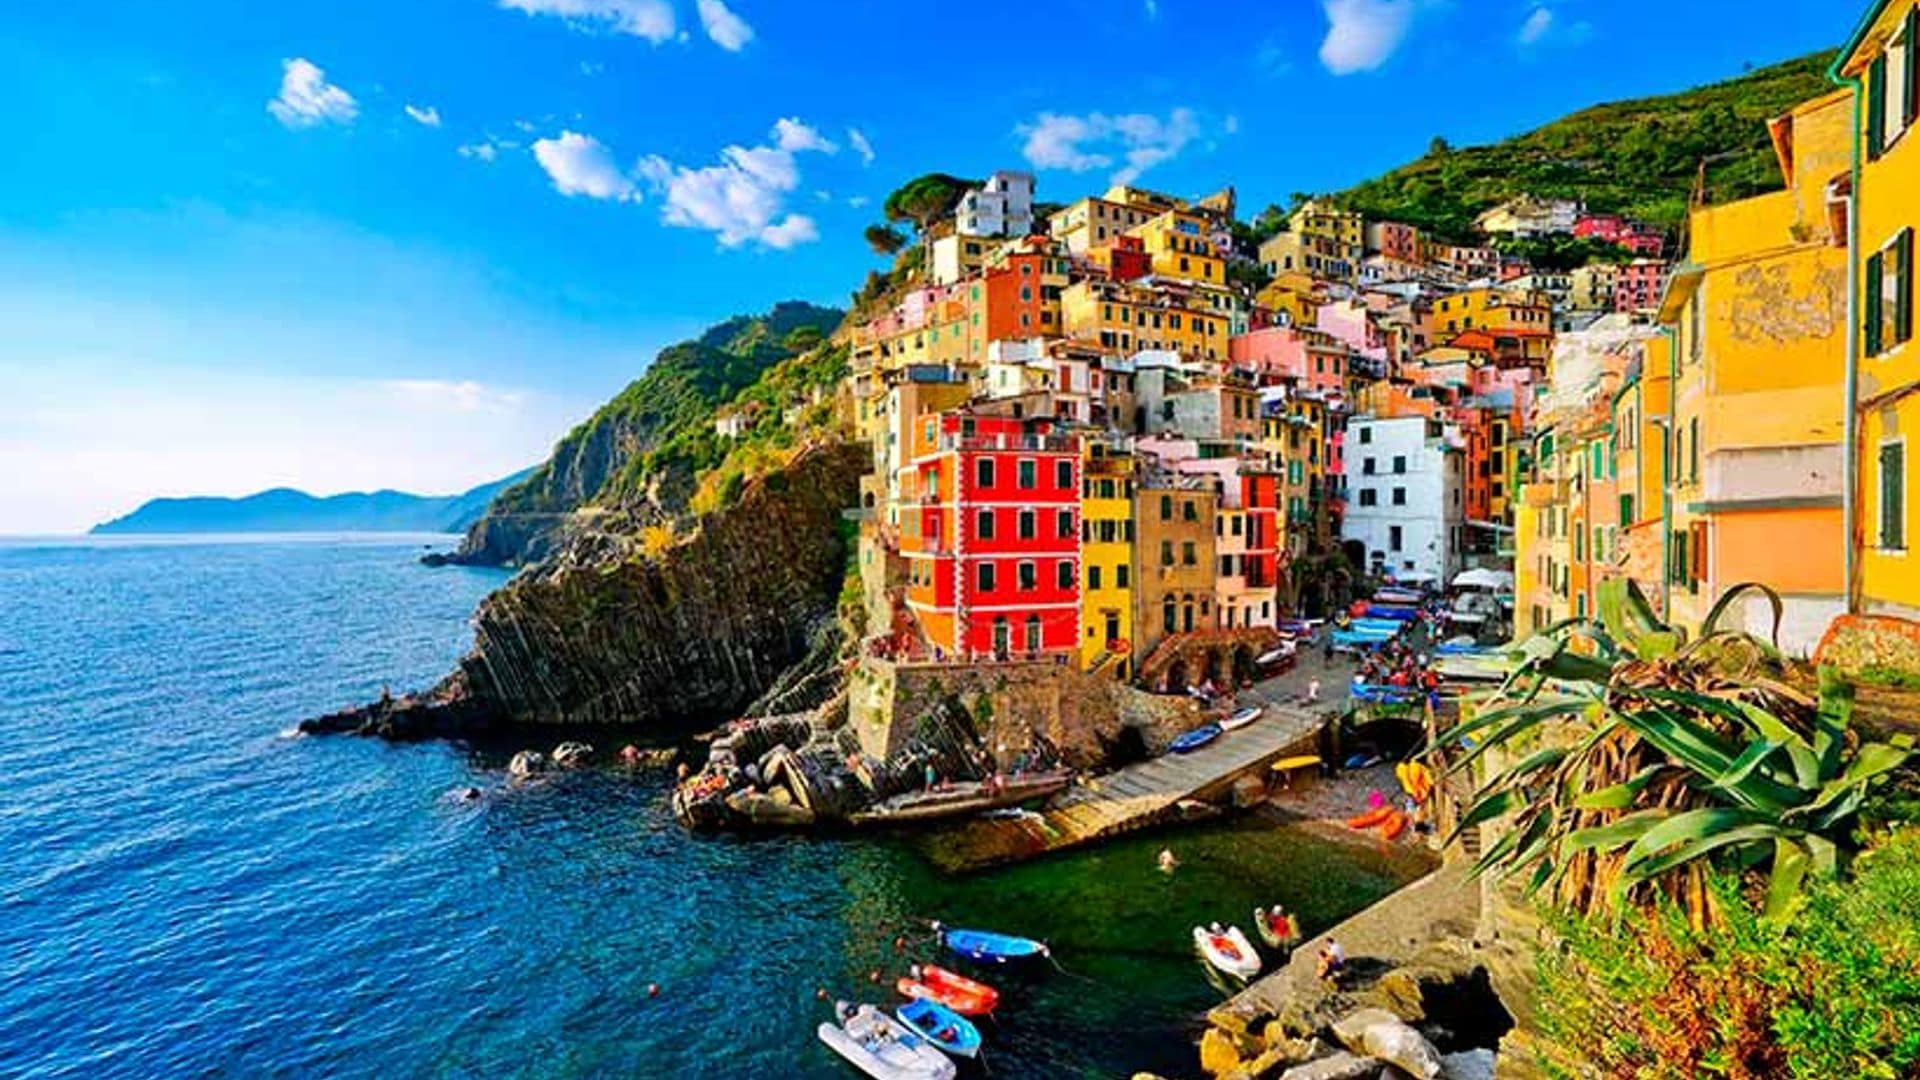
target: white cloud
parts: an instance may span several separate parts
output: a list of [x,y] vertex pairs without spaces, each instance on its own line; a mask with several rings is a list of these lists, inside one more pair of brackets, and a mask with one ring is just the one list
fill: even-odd
[[772,132],[778,149],[790,152],[817,151],[829,154],[837,153],[838,146],[821,136],[814,128],[795,118],[782,118],[777,121]]
[[546,15],[560,17],[576,28],[606,31],[638,37],[657,45],[675,37],[677,32],[676,16],[669,0],[498,0],[501,7],[521,11],[531,15]]
[[849,207],[857,209],[864,207],[870,202],[869,197],[862,195],[851,196],[846,200]]
[[787,249],[819,238],[815,221],[804,215],[785,212],[786,199],[798,186],[801,178],[795,155],[802,152],[829,152],[826,140],[801,135],[813,131],[799,121],[783,119],[769,133],[774,145],[753,147],[727,146],[717,164],[696,168],[676,164],[656,155],[644,159],[636,170],[663,198],[662,221],[672,226],[714,231],[723,247],[737,247],[752,241],[769,248]]
[[500,389],[472,380],[395,379],[383,381],[382,388],[410,408],[443,412],[509,415],[520,410],[527,398],[524,392]]
[[726,50],[738,52],[754,39],[754,31],[745,21],[727,7],[723,0],[697,0],[697,10],[702,26],[711,40]]
[[498,153],[498,147],[494,142],[487,141],[478,143],[462,145],[457,148],[457,153],[464,157],[490,163],[496,160]]
[[1109,115],[1097,112],[1082,116],[1042,113],[1035,121],[1016,130],[1027,138],[1022,149],[1027,161],[1035,167],[1082,172],[1119,165],[1112,178],[1115,183],[1129,183],[1153,166],[1176,156],[1201,133],[1198,117],[1191,109],[1183,107],[1173,109],[1165,118],[1143,113]]
[[1378,69],[1396,51],[1406,36],[1414,16],[1414,0],[1321,0],[1329,22],[1328,32],[1320,47],[1319,56],[1326,69],[1337,76]]
[[407,115],[422,125],[437,128],[441,126],[441,117],[436,108],[432,106],[423,107],[407,104],[404,109]]
[[1554,25],[1553,11],[1545,7],[1538,7],[1532,11],[1519,30],[1518,40],[1521,45],[1531,45],[1540,41]]
[[267,104],[267,110],[289,129],[307,128],[326,123],[350,124],[358,115],[358,103],[348,91],[327,81],[323,70],[304,58],[291,58],[283,61],[283,77],[279,94]]
[[869,165],[875,160],[875,152],[870,142],[863,132],[856,128],[847,128],[847,143],[861,159],[864,165]]
[[616,166],[607,148],[592,136],[564,130],[558,138],[536,140],[532,147],[535,158],[551,179],[555,190],[566,196],[581,195],[596,199],[609,199],[618,201],[637,200],[638,196],[633,182]]

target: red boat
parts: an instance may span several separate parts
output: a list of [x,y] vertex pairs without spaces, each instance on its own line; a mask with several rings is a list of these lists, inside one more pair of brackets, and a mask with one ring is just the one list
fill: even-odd
[[914,965],[909,975],[898,980],[896,988],[904,997],[936,1001],[963,1015],[974,1016],[989,1014],[998,1006],[999,992],[992,987],[933,965]]

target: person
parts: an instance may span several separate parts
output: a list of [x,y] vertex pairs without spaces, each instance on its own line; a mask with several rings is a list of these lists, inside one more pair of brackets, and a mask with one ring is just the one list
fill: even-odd
[[1336,940],[1329,938],[1318,954],[1317,978],[1336,984],[1345,967],[1346,959],[1345,951]]
[[1318,701],[1321,685],[1320,681],[1318,677],[1314,677],[1309,680],[1306,692],[1305,701],[1310,704]]
[[1158,855],[1158,865],[1161,872],[1171,874],[1177,869],[1178,861],[1170,849],[1163,849]]
[[938,772],[933,764],[930,762],[926,765],[924,774],[925,778],[925,786],[928,791],[934,789],[938,781]]

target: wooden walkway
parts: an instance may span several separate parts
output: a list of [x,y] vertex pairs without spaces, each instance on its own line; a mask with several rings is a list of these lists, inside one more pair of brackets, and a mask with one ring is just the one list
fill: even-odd
[[1182,801],[1220,795],[1238,776],[1265,771],[1272,762],[1291,752],[1303,752],[1328,719],[1320,714],[1269,704],[1264,715],[1251,726],[1227,733],[1203,749],[1184,755],[1170,754],[1121,769],[1068,789],[1037,814],[1017,819],[977,819],[929,837],[926,847],[929,858],[944,871],[962,871],[1027,858],[1180,817]]

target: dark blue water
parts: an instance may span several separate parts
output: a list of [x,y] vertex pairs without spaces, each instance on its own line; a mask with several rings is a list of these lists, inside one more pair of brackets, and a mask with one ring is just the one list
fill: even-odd
[[[1047,937],[1069,971],[1017,979],[987,1054],[996,1077],[1111,1076],[1146,1067],[1191,1073],[1188,1019],[1219,997],[1190,957],[1186,926],[1282,898],[1315,928],[1381,895],[1417,868],[1403,859],[1246,823],[1166,839],[1147,837],[989,875],[944,880],[903,844],[878,839],[691,839],[674,825],[663,802],[668,778],[598,768],[515,789],[501,771],[512,746],[394,745],[348,738],[296,739],[284,734],[298,718],[438,678],[466,645],[471,609],[503,577],[495,572],[418,566],[419,539],[248,542],[0,544],[0,1076],[851,1076],[811,1035],[827,1011],[814,990],[884,999],[866,976],[932,953],[891,945],[916,919],[934,916]],[[1184,865],[1172,879],[1152,870],[1161,844],[1175,845]],[[488,792],[474,804],[450,796],[470,784]]]

